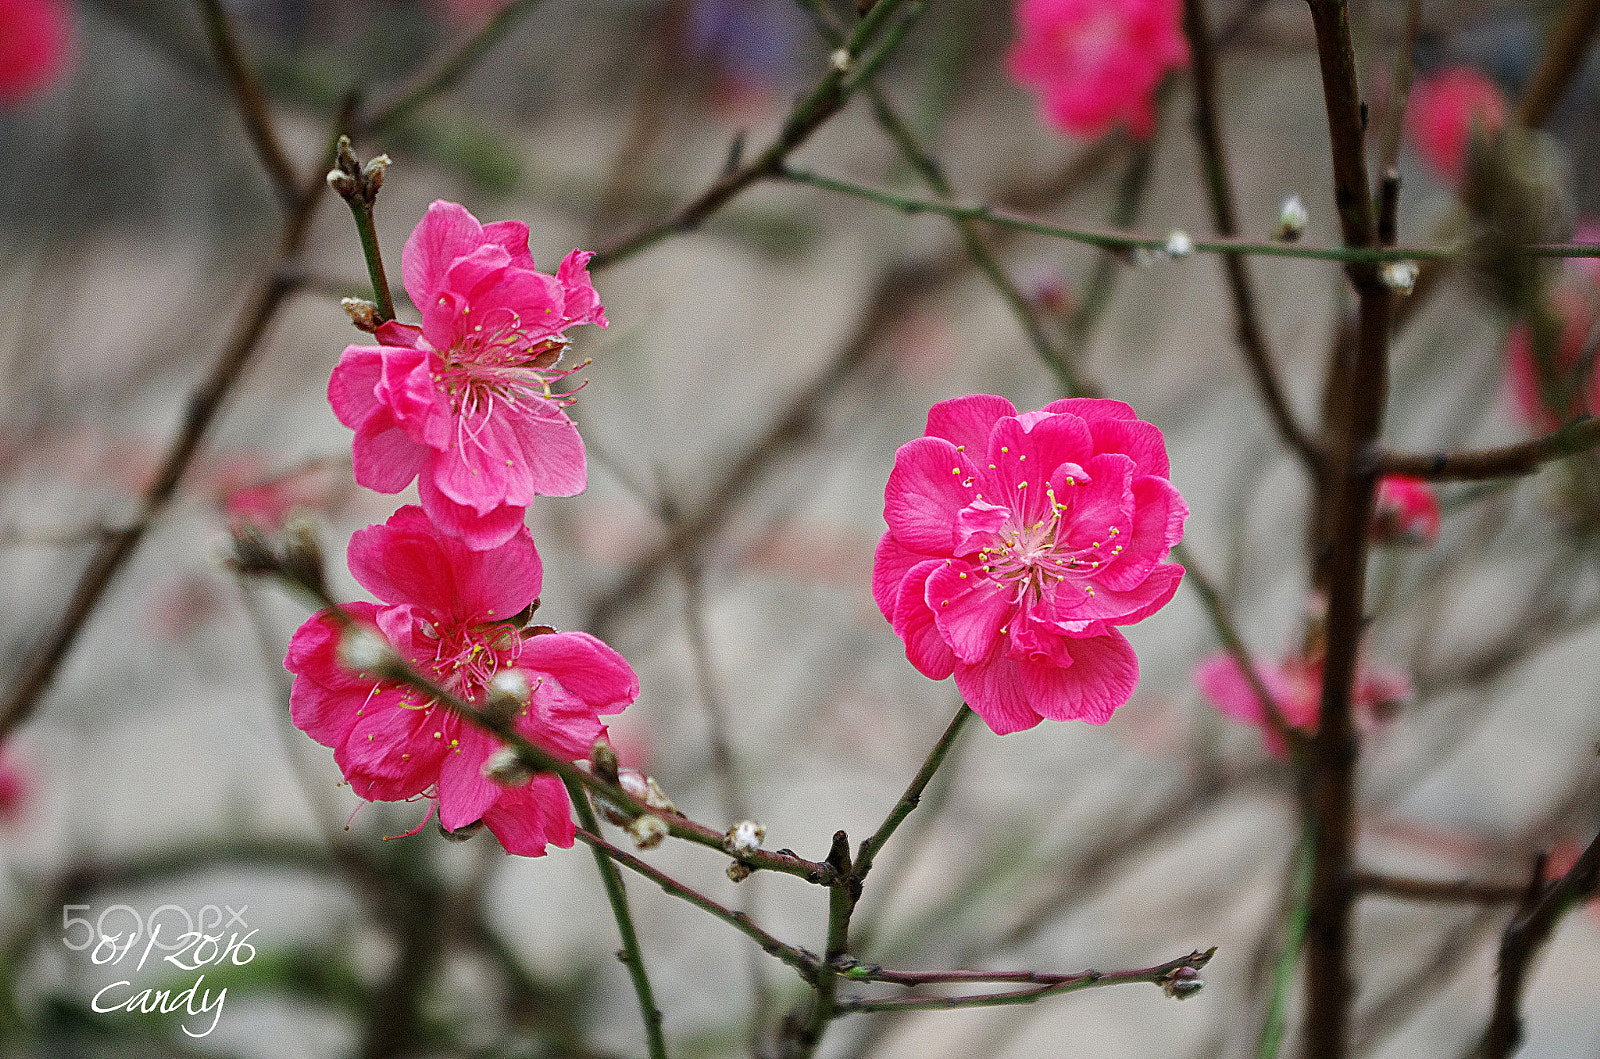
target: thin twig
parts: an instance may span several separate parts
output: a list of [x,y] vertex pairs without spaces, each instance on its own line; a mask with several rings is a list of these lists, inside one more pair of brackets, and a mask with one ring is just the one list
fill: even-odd
[[849,98],[854,85],[887,57],[888,52],[882,49],[863,61],[863,53],[875,40],[889,18],[903,7],[921,8],[927,0],[880,0],[858,23],[843,46],[841,61],[830,61],[829,68],[812,90],[796,104],[774,141],[753,160],[723,175],[670,218],[595,253],[590,268],[600,268],[632,256],[673,235],[695,230],[704,220],[754,183],[776,176],[787,157],[842,108]]
[[860,884],[852,870],[848,837],[843,830],[835,832],[828,859],[836,874],[836,881],[830,885],[826,945],[822,963],[818,966],[809,1016],[803,1024],[791,1023],[791,1046],[785,1053],[792,1059],[810,1059],[836,1015],[839,971],[848,961],[850,918],[860,893]]
[[576,833],[579,839],[618,863],[654,882],[665,892],[698,907],[750,937],[762,950],[792,967],[808,982],[814,981],[818,958],[813,954],[785,943],[755,925],[746,913],[728,908],[610,843],[595,833],[581,827]]
[[1292,874],[1285,913],[1280,950],[1272,968],[1272,984],[1256,1047],[1256,1059],[1277,1059],[1285,1029],[1294,973],[1300,964],[1308,918],[1308,899],[1311,876],[1311,835],[1303,833],[1294,853],[1291,870]]
[[1541,882],[1543,861],[1540,857],[1527,892],[1527,898],[1505,930],[1500,947],[1495,1002],[1492,1016],[1474,1053],[1476,1059],[1507,1059],[1521,1043],[1524,1031],[1521,1009],[1522,997],[1533,962],[1563,916],[1577,903],[1600,889],[1600,836],[1596,836],[1562,878],[1548,885]]
[[916,809],[926,788],[954,746],[965,724],[973,715],[973,711],[963,702],[901,797],[874,834],[862,842],[856,857],[853,874],[858,884],[865,879],[876,857],[904,820]]
[[1582,64],[1590,41],[1600,23],[1600,0],[1570,0],[1546,45],[1542,61],[1527,85],[1518,107],[1517,121],[1527,128],[1541,128],[1553,113]]
[[1384,453],[1377,459],[1381,473],[1410,476],[1436,481],[1471,481],[1518,476],[1533,473],[1549,462],[1574,455],[1600,444],[1600,420],[1587,416],[1529,441],[1487,450],[1428,454]]
[[[666,1059],[666,1049],[662,1027],[663,1016],[656,1003],[652,986],[643,959],[622,879],[609,854],[593,842],[589,842],[619,933],[622,945],[617,957],[627,966],[645,1026],[650,1059]],[[591,837],[597,835],[599,828],[586,791],[569,779],[567,789],[582,829]]]
[[[1220,236],[1237,237],[1239,226],[1216,98],[1215,58],[1207,25],[1204,0],[1184,0],[1183,26],[1189,42],[1195,94],[1194,125],[1214,226]],[[1244,257],[1231,252],[1222,258],[1234,311],[1237,340],[1261,398],[1281,439],[1302,460],[1308,474],[1316,476],[1321,458],[1320,450],[1301,426],[1286,397],[1259,313],[1254,287]]]
[[274,124],[260,83],[244,58],[231,23],[219,0],[198,0],[214,59],[222,69],[240,109],[247,133],[283,210],[292,213],[302,208],[302,189]]
[[1355,874],[1350,883],[1358,894],[1391,897],[1408,901],[1477,904],[1497,904],[1519,901],[1527,892],[1527,883],[1495,882],[1476,880],[1429,880],[1363,871]]
[[[1187,969],[1196,972],[1204,968],[1216,951],[1213,947],[1156,966],[1134,970],[1103,972],[1091,970],[1072,975],[1042,975],[1026,979],[1003,977],[945,979],[952,981],[1038,981],[1054,979],[1054,983],[1034,989],[995,993],[949,997],[907,998],[880,1001],[853,999],[841,1000],[835,1008],[838,1016],[856,1013],[942,1010],[1027,1004],[1051,997],[1098,987],[1127,984],[1144,983],[1167,987],[1174,981],[1174,976]],[[973,972],[956,972],[967,976]]]

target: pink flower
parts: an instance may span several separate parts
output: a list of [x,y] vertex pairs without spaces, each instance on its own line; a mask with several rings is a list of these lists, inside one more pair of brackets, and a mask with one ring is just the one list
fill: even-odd
[[422,505],[437,526],[478,549],[498,546],[515,536],[534,495],[573,496],[586,488],[586,455],[576,427],[562,409],[572,398],[552,394],[549,384],[571,372],[555,369],[573,325],[608,322],[585,268],[591,254],[573,250],[553,276],[536,271],[528,249],[528,228],[521,222],[505,221],[483,226],[460,205],[436,200],[406,243],[401,257],[405,288],[422,315],[421,328],[390,321],[377,331],[378,346],[348,346],[330,378],[328,397],[340,422],[354,429],[353,468],[356,482],[380,492],[399,492],[416,477]]
[[73,28],[72,8],[59,0],[0,0],[0,106],[18,103],[53,84],[65,74],[70,59]]
[[953,675],[959,691],[997,734],[1027,729],[1046,718],[1104,722],[1132,695],[1139,671],[1133,649],[1115,626],[1138,622],[1164,606],[1175,593],[1184,568],[1160,561],[1181,537],[1187,506],[1169,481],[1164,437],[1120,401],[1067,399],[1021,415],[1004,397],[975,395],[935,404],[929,412],[925,436],[900,447],[884,493],[887,531],[876,552],[873,595],[920,672],[936,680]]
[[1507,341],[1508,380],[1513,404],[1527,422],[1539,430],[1551,430],[1581,415],[1594,413],[1600,406],[1600,373],[1591,365],[1586,365],[1587,377],[1575,388],[1573,374],[1577,368],[1590,332],[1596,323],[1597,315],[1590,301],[1571,288],[1563,286],[1552,292],[1552,307],[1563,323],[1555,354],[1552,382],[1558,390],[1572,390],[1563,408],[1555,409],[1547,399],[1542,386],[1530,332],[1526,324],[1519,323],[1510,331]]
[[[1292,656],[1277,663],[1256,662],[1259,676],[1289,726],[1309,734],[1315,732],[1320,711],[1323,658],[1319,655],[1312,657]],[[1204,660],[1196,669],[1195,681],[1203,695],[1226,716],[1261,727],[1264,746],[1275,756],[1284,757],[1287,751],[1283,741],[1267,723],[1259,699],[1233,656],[1221,652]],[[1390,669],[1362,664],[1358,670],[1353,700],[1356,722],[1364,731],[1373,728],[1383,707],[1408,699],[1413,694],[1409,678]]]
[[0,825],[15,826],[21,822],[31,785],[25,773],[14,757],[0,753]]
[[1441,516],[1438,500],[1431,485],[1423,479],[1408,476],[1390,475],[1382,478],[1378,488],[1371,534],[1374,541],[1389,544],[1411,544],[1424,545],[1433,543],[1439,535]]
[[[542,565],[526,528],[498,547],[476,551],[437,530],[418,506],[405,506],[386,522],[355,533],[348,549],[350,570],[382,603],[348,603],[347,612],[374,625],[416,667],[468,702],[481,704],[496,673],[519,670],[533,693],[515,722],[523,736],[567,760],[584,759],[605,728],[598,715],[619,712],[638,696],[638,679],[619,653],[587,633],[518,628],[509,621],[537,598],[542,582]],[[337,659],[339,628],[325,613],[310,618],[291,639],[285,665],[295,676],[290,707],[295,725],[335,752],[335,759],[356,794],[369,800],[434,799],[443,828],[454,831],[481,819],[510,853],[541,856],[547,843],[569,848],[575,838],[566,791],[555,775],[537,774],[524,786],[509,790],[483,776],[483,767],[499,742],[446,708],[424,700],[410,688],[348,670]]]
[[1182,0],[1020,0],[1014,12],[1019,34],[1007,58],[1011,79],[1038,92],[1046,120],[1064,132],[1081,136],[1098,135],[1121,120],[1135,137],[1148,136],[1153,124],[1152,94],[1167,71],[1188,63],[1188,47],[1179,27]]
[[1507,105],[1501,90],[1484,74],[1470,67],[1454,67],[1429,78],[1419,78],[1410,92],[1407,120],[1411,135],[1422,158],[1442,179],[1453,185],[1460,181],[1473,128],[1477,125],[1485,134],[1498,130],[1506,121]]

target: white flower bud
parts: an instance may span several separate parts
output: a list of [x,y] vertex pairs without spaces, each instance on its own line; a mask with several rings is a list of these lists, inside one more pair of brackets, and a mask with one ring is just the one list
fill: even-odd
[[766,833],[763,825],[749,820],[744,820],[732,826],[725,835],[724,847],[729,853],[737,855],[746,855],[759,850]]
[[372,302],[365,299],[346,297],[341,300],[341,306],[358,329],[368,333],[374,333],[382,323],[378,318],[377,306]]
[[845,48],[841,47],[830,54],[830,65],[839,73],[847,73],[851,65],[851,57],[849,51]]
[[753,869],[748,865],[738,861],[731,861],[726,868],[727,877],[734,883],[741,883],[753,873]]
[[1415,261],[1409,260],[1384,262],[1380,270],[1380,276],[1384,284],[1402,296],[1411,294],[1419,274],[1419,266]]
[[503,746],[496,750],[486,759],[482,768],[482,774],[497,784],[509,788],[519,788],[526,785],[533,777],[535,771],[527,765],[513,747]]
[[501,717],[510,718],[529,705],[531,690],[525,675],[518,669],[508,668],[498,671],[489,681],[486,691],[486,705],[491,712]]
[[368,674],[381,674],[395,666],[399,660],[389,643],[377,632],[365,626],[353,624],[346,627],[341,634],[337,650],[338,659],[346,668]]
[[667,824],[657,816],[645,814],[632,821],[626,828],[637,848],[642,850],[654,848],[659,845],[669,832]]
[[675,805],[664,793],[653,778],[646,776],[645,781],[645,789],[644,802],[651,808],[664,813],[677,813]]
[[1309,219],[1308,212],[1300,196],[1292,194],[1284,200],[1281,206],[1276,229],[1274,235],[1277,240],[1287,242],[1299,241],[1303,234]]
[[356,191],[356,183],[354,177],[338,168],[329,171],[326,178],[330,187],[342,197],[347,197]]
[[1169,236],[1165,246],[1165,251],[1171,258],[1181,258],[1186,257],[1193,252],[1194,246],[1191,237],[1185,232],[1181,230],[1174,230]]

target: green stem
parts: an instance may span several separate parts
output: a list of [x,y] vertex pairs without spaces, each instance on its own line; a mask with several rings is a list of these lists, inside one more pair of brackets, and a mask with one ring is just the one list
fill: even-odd
[[1299,960],[1308,920],[1308,899],[1312,866],[1310,833],[1309,829],[1298,844],[1295,859],[1294,878],[1284,926],[1282,946],[1273,968],[1272,988],[1256,1049],[1256,1059],[1275,1059],[1279,1051],[1287,1022],[1287,1008],[1292,983]]
[[[662,1015],[656,1004],[651,984],[645,967],[620,873],[606,852],[591,844],[592,852],[621,937],[622,948],[617,955],[627,967],[638,1001],[646,1031],[648,1051],[651,1059],[666,1059],[667,1054],[662,1028]],[[591,835],[598,835],[599,827],[585,790],[568,780],[567,787],[581,826]]]
[[973,715],[973,711],[963,703],[899,800],[874,834],[862,842],[855,861],[853,876],[859,885],[871,868],[875,857],[901,824],[917,806],[925,789],[954,746],[963,727]]
[[372,203],[352,198],[348,200],[355,222],[373,289],[379,320],[385,322],[395,319],[394,307],[374,223]]

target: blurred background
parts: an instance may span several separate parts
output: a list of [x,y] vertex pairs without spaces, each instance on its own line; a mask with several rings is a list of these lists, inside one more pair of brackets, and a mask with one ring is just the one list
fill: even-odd
[[[356,488],[325,380],[352,332],[338,299],[371,292],[347,210],[326,195],[282,303],[174,496],[115,579],[29,719],[0,748],[0,1051],[9,1056],[642,1055],[640,1024],[591,858],[580,849],[510,859],[485,834],[459,845],[418,824],[422,804],[364,804],[342,785],[330,753],[290,727],[281,657],[307,606],[269,584],[240,584],[224,566],[230,520],[310,511],[330,557],[400,501]],[[956,691],[913,670],[868,590],[888,470],[935,400],[992,391],[1028,410],[1062,395],[1056,380],[945,220],[767,181],[688,232],[595,273],[612,326],[574,336],[589,381],[571,410],[590,448],[589,491],[529,509],[546,572],[540,620],[605,636],[640,672],[643,694],[612,726],[614,743],[696,820],[763,822],[768,845],[820,860],[838,827],[858,839],[878,825],[957,706]],[[834,1025],[821,1054],[848,1056],[1253,1056],[1284,939],[1298,828],[1292,771],[1194,689],[1193,669],[1220,646],[1200,600],[1189,590],[1128,634],[1141,656],[1140,690],[1107,726],[1054,723],[1001,739],[975,724],[877,870],[855,921],[860,959],[909,968],[1131,968],[1219,945],[1199,999],[1179,1005],[1147,986],[1097,990],[1021,1008],[847,1018]],[[97,542],[132,521],[190,400],[276,256],[281,216],[193,4],[152,0],[78,0],[60,65],[0,100],[0,663],[9,684],[61,616]],[[1415,693],[1374,722],[1361,775],[1364,865],[1432,878],[1525,879],[1537,850],[1571,858],[1600,823],[1600,508],[1581,468],[1558,467],[1506,485],[1444,487],[1438,543],[1379,551],[1368,657],[1409,677]],[[393,278],[404,238],[435,197],[531,225],[534,260],[550,270],[572,246],[605,247],[687,201],[722,171],[736,142],[758,151],[825,68],[831,48],[791,0],[546,0],[517,20],[459,83],[355,144],[394,159],[375,213]],[[1217,258],[1119,257],[1060,241],[993,232],[990,242],[1055,345],[1098,387],[1165,431],[1196,562],[1216,582],[1258,659],[1295,656],[1311,612],[1304,542],[1308,489],[1250,386]],[[1151,137],[1063,135],[1005,73],[1013,20],[993,1],[939,0],[919,20],[878,81],[964,201],[999,202],[1068,224],[1211,234],[1184,70],[1159,90]],[[1491,265],[1441,278],[1399,332],[1387,438],[1422,451],[1527,437],[1539,418],[1508,384],[1508,338],[1549,305],[1587,373],[1594,274],[1557,264],[1514,291]],[[383,100],[494,16],[492,0],[231,0],[226,6],[296,171],[312,178],[345,93]],[[1270,238],[1286,196],[1302,197],[1312,245],[1339,241],[1310,18],[1294,0],[1215,2],[1220,104],[1243,234]],[[1410,904],[1376,896],[1357,915],[1357,1054],[1457,1056],[1482,1032],[1507,905]],[[1561,239],[1600,208],[1600,80],[1586,62],[1542,131],[1515,151],[1486,145],[1490,110],[1454,176],[1427,155],[1413,124],[1401,149],[1400,245],[1440,245],[1515,199],[1514,235]],[[802,983],[742,937],[635,877],[629,887],[674,1055],[761,1055]],[[110,981],[186,986],[194,975],[96,959],[64,906],[111,934],[165,906],[242,910],[257,957],[205,973],[227,1002],[206,1037],[207,1017],[93,1012],[90,999]],[[1513,102],[1537,66],[1557,3],[1432,0],[1415,50],[1418,83],[1465,67]],[[1261,258],[1250,265],[1290,402],[1311,424],[1347,285],[1337,265]],[[1579,909],[1553,938],[1529,994],[1527,1057],[1600,1052],[1600,917]],[[783,876],[727,882],[720,856],[671,842],[646,857],[798,945],[822,950],[826,895]],[[859,99],[795,154],[802,167],[919,197],[930,195]],[[1402,43],[1404,3],[1352,3],[1363,86],[1380,121]],[[364,595],[335,560],[340,595]]]

